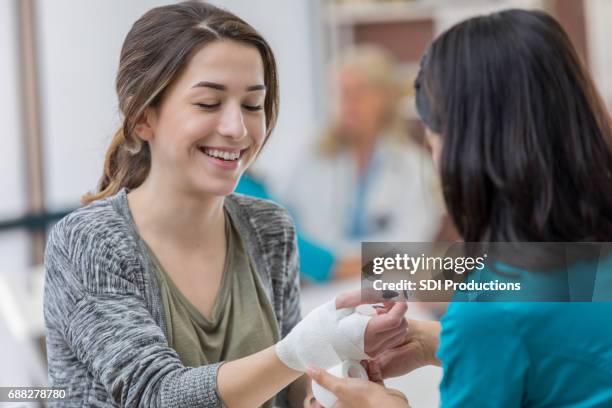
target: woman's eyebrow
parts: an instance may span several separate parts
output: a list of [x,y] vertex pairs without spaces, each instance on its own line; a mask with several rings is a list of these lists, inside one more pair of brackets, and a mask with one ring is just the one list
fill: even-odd
[[[222,91],[226,91],[227,87],[224,85],[212,82],[206,81],[201,81],[192,86],[192,88],[203,87],[211,88],[217,90]],[[249,92],[255,91],[266,90],[266,86],[262,84],[257,84],[259,85],[253,85],[246,87],[246,91]]]
[[248,92],[257,91],[263,90],[264,91],[267,89],[265,85],[261,84],[257,85],[253,85],[246,88],[247,93]]

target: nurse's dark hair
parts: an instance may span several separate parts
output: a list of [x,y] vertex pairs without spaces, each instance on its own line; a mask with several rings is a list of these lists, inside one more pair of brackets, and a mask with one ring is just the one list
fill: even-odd
[[134,23],[123,43],[116,80],[116,90],[119,101],[119,108],[123,116],[122,126],[115,134],[106,154],[103,172],[97,192],[85,194],[81,199],[84,204],[115,194],[124,187],[134,188],[142,184],[149,172],[151,161],[149,146],[134,133],[136,124],[147,108],[157,106],[163,97],[164,91],[179,74],[196,51],[204,44],[219,40],[232,40],[255,47],[260,53],[264,69],[264,81],[267,89],[264,104],[267,140],[276,122],[279,102],[277,67],[274,55],[266,40],[250,25],[230,12],[200,1],[188,1],[155,8],[148,11]]
[[465,241],[479,242],[490,241],[612,241],[612,139],[610,117],[590,77],[561,25],[549,15],[541,11],[507,10],[489,15],[469,19],[454,26],[437,38],[429,47],[416,83],[418,109],[426,125],[444,138],[440,166],[444,198],[451,217]]

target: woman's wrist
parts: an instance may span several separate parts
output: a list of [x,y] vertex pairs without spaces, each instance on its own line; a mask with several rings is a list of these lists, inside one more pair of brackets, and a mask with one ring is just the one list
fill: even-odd
[[286,386],[304,374],[292,369],[284,364],[278,357],[273,346],[256,353],[233,361],[227,362],[220,366],[217,375],[217,389],[221,399],[227,407],[246,407],[259,406],[276,394]]

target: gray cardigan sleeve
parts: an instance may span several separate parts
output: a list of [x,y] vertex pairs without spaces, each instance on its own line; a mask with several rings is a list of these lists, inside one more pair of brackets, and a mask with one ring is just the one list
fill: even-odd
[[[300,284],[299,261],[299,254],[297,248],[297,239],[294,224],[287,212],[283,210],[280,225],[283,225],[283,231],[287,236],[281,241],[285,242],[285,251],[284,262],[285,270],[282,275],[284,278],[284,284],[282,288],[282,296],[278,296],[282,301],[282,306],[283,314],[281,324],[281,338],[284,338],[295,326],[301,319]],[[277,404],[281,407],[286,408],[291,406],[289,402],[289,388],[287,387],[280,392],[277,397]]]
[[143,267],[130,246],[130,238],[120,230],[105,228],[106,224],[94,222],[98,218],[84,220],[77,216],[69,217],[56,224],[49,238],[45,256],[46,273],[44,311],[48,335],[49,372],[60,384],[62,376],[66,377],[72,370],[71,365],[83,364],[96,381],[100,383],[116,405],[123,407],[222,407],[216,387],[216,376],[219,363],[195,368],[185,368],[176,353],[167,343],[163,331],[155,322],[146,306],[142,278],[146,274],[136,273],[135,269]]
[[281,336],[284,338],[301,319],[300,284],[299,261],[299,255],[297,247],[297,237],[293,222],[287,213],[287,216],[289,228],[288,229],[291,235],[287,241],[287,255],[286,259],[287,271],[286,273],[287,279],[283,293],[283,308],[284,312]]

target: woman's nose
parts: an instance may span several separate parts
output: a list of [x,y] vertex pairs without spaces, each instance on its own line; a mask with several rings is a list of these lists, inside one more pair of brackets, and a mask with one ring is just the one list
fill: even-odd
[[240,105],[236,106],[233,104],[227,104],[222,113],[218,126],[218,133],[223,136],[238,140],[244,138],[247,134],[247,130],[244,122],[244,118],[241,106]]

